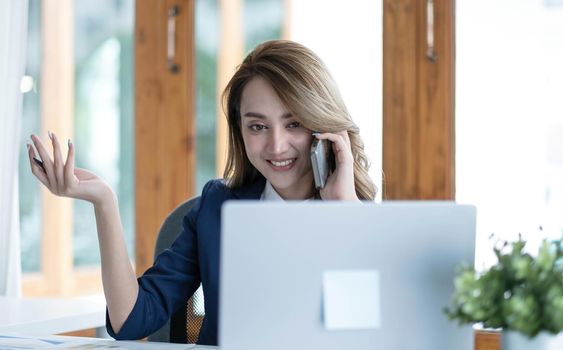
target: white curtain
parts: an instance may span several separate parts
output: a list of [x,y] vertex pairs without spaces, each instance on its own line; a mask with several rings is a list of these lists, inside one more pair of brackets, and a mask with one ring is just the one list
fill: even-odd
[[22,94],[20,90],[21,79],[24,74],[27,34],[28,0],[0,0],[0,295],[21,296],[21,274],[19,228],[18,168],[18,156],[24,146],[20,141],[20,130],[22,107]]

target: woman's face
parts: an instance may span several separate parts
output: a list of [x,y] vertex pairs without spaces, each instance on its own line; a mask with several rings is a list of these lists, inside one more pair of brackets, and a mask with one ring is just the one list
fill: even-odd
[[241,128],[247,156],[253,165],[272,185],[277,192],[285,199],[305,199],[310,197],[314,194],[313,177],[309,154],[312,141],[311,131],[305,128],[294,118],[267,81],[260,77],[254,77],[246,85],[243,90],[240,107],[241,117]]

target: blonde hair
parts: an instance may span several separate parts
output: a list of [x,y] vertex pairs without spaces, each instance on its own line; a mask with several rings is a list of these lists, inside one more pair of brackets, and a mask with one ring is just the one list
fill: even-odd
[[359,199],[373,200],[377,189],[368,174],[369,165],[359,133],[359,129],[353,121],[341,97],[336,84],[325,65],[316,54],[304,46],[294,42],[285,40],[274,40],[261,43],[246,57],[229,82],[223,93],[223,107],[227,116],[229,128],[228,156],[224,176],[228,186],[234,188],[250,184],[262,176],[250,162],[246,154],[240,126],[240,106],[243,89],[252,78],[258,76],[268,81],[292,114],[304,127],[314,131],[335,133],[346,129],[350,139],[352,152],[354,159],[354,178],[356,193]]

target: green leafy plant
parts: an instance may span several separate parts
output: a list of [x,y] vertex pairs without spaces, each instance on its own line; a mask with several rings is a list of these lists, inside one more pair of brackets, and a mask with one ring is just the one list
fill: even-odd
[[482,273],[474,271],[473,266],[461,266],[454,281],[455,289],[452,305],[444,310],[451,320],[457,320],[460,324],[469,323],[482,323],[485,328],[500,328],[519,332],[529,337],[535,337],[541,330],[555,334],[563,331],[563,253],[562,240],[551,241],[543,240],[536,258],[525,252],[526,241],[519,237],[518,241],[510,243],[506,242],[493,250],[499,262]]

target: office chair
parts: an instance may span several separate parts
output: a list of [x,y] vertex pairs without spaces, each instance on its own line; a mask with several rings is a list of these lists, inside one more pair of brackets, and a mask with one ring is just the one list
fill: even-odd
[[[149,341],[167,342],[174,343],[196,343],[203,318],[203,314],[196,314],[195,309],[203,309],[203,301],[197,292],[188,300],[188,302],[172,315],[169,321],[160,329],[148,337]],[[155,247],[154,260],[162,252],[171,246],[176,237],[182,231],[182,222],[185,215],[195,204],[199,197],[194,197],[181,204],[170,213],[163,223],[159,231]]]

